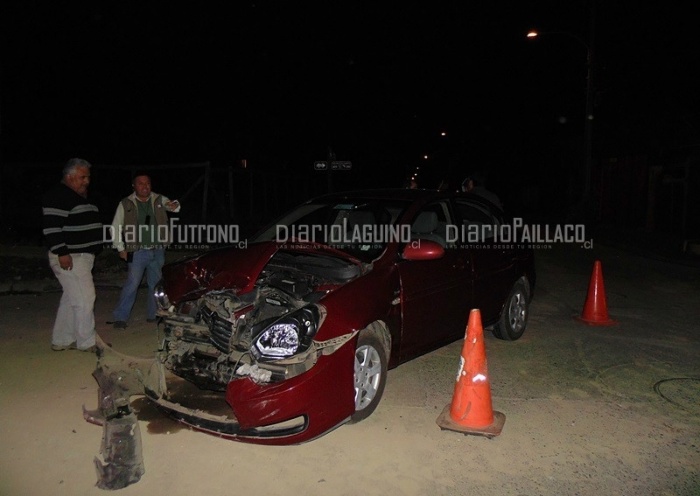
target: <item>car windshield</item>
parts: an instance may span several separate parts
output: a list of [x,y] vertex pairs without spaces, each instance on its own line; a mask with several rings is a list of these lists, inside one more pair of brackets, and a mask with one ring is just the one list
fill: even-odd
[[370,262],[379,256],[390,242],[406,242],[404,236],[410,238],[410,226],[400,226],[395,223],[410,202],[397,200],[357,199],[345,199],[326,203],[316,202],[304,204],[284,215],[258,233],[251,241],[275,241],[283,244],[306,243],[327,245],[344,252],[365,262]]

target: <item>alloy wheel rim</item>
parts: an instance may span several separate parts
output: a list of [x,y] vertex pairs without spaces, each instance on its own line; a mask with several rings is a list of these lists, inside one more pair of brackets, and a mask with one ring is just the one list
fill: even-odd
[[526,316],[526,308],[524,296],[521,292],[517,292],[512,298],[509,311],[510,323],[511,327],[515,332],[519,332],[523,328],[524,328]]
[[355,353],[354,381],[355,389],[355,410],[358,411],[364,409],[371,403],[375,396],[380,383],[381,375],[381,360],[379,354],[376,349],[367,345],[365,345],[358,348]]

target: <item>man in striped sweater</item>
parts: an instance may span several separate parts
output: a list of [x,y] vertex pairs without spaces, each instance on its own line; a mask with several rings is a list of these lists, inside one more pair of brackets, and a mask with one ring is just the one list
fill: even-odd
[[48,248],[49,265],[59,281],[63,290],[53,329],[51,348],[55,351],[74,349],[91,352],[95,352],[95,327],[94,306],[96,294],[92,274],[95,257],[101,250],[103,245],[102,225],[100,221],[98,208],[87,200],[91,163],[79,158],[72,158],[65,164],[61,182],[45,194],[42,202],[43,220],[43,232]]

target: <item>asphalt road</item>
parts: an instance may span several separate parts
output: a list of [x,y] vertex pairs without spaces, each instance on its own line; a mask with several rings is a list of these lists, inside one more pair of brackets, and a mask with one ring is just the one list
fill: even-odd
[[[557,245],[537,250],[538,282],[527,332],[518,342],[504,342],[484,333],[494,410],[507,416],[502,433],[493,439],[441,430],[435,420],[450,401],[462,345],[461,340],[390,371],[385,395],[375,414],[362,423],[343,426],[316,441],[293,447],[262,447],[226,441],[180,427],[137,400],[146,472],[140,482],[119,491],[123,494],[223,494],[256,492],[261,494],[432,495],[699,495],[700,489],[700,340],[698,336],[700,268],[653,258],[597,243],[594,249]],[[102,429],[82,420],[82,404],[94,409],[97,389],[93,379],[94,357],[72,351],[50,352],[50,329],[60,292],[50,290],[35,294],[10,294],[0,297],[0,494],[99,494],[92,460],[98,453]],[[96,309],[99,333],[122,352],[146,357],[157,347],[157,333],[138,316],[127,331],[116,332],[104,324],[118,296],[119,272],[103,279]],[[582,312],[595,259],[602,263],[606,301],[614,326],[589,326],[574,319]]]

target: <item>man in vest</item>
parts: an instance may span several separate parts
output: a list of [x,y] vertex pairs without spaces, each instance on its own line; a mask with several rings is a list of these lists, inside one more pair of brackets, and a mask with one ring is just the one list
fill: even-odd
[[118,303],[113,313],[113,327],[119,329],[126,328],[141,280],[145,271],[148,288],[147,313],[147,322],[156,322],[156,302],[154,296],[154,288],[162,276],[162,268],[165,258],[164,250],[170,242],[169,225],[167,212],[180,212],[180,205],[177,200],[171,201],[165,196],[152,192],[150,176],[146,173],[137,173],[132,181],[133,193],[119,202],[112,224],[114,243],[120,257],[128,263],[128,274]]

